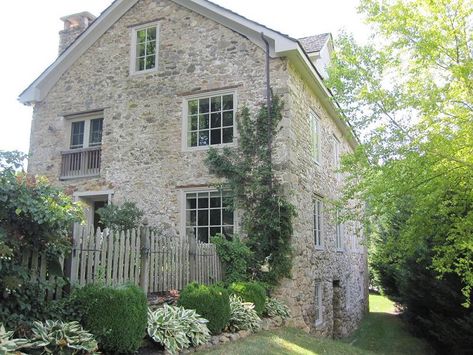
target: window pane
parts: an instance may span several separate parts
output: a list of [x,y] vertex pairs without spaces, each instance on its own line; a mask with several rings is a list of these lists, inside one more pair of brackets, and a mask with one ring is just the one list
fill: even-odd
[[153,55],[151,56],[147,56],[146,59],[146,69],[153,69],[155,66],[155,56]]
[[198,228],[198,235],[197,239],[200,241],[208,243],[208,228],[206,227],[203,228]]
[[80,148],[83,146],[84,134],[85,121],[81,121],[77,122],[72,122],[71,129],[71,148]]
[[154,25],[153,27],[147,28],[147,40],[150,41],[156,40],[156,28]]
[[220,207],[221,205],[221,196],[220,192],[212,192],[210,195],[210,207],[213,208]]
[[196,211],[194,210],[188,210],[186,213],[186,224],[189,226],[195,226],[196,224]]
[[233,95],[225,95],[227,96],[223,96],[223,110],[228,110],[233,109]]
[[146,55],[151,56],[151,54],[154,58],[156,51],[156,42],[154,41],[152,42],[148,42],[147,44],[146,51]]
[[202,113],[208,113],[209,111],[209,99],[207,98],[203,99],[200,99],[199,102],[199,112]]
[[199,132],[199,146],[205,146],[209,145],[209,131],[203,131]]
[[221,103],[222,97],[220,96],[216,97],[211,98],[211,111],[215,112],[216,111],[220,111],[221,109]]
[[140,43],[142,44],[137,44],[136,52],[137,57],[144,57],[146,53],[145,52],[145,47],[146,49],[145,43]]
[[208,129],[209,127],[209,115],[207,114],[203,114],[205,115],[199,115],[199,129]]
[[145,58],[143,57],[141,58],[137,58],[137,70],[140,71],[144,70],[145,68]]
[[200,209],[204,208],[208,208],[208,193],[199,193],[198,204],[198,208]]
[[228,112],[223,112],[223,126],[233,126],[233,111],[226,111]]
[[101,119],[94,119],[90,121],[90,125],[89,144],[91,146],[100,145],[102,140],[103,122],[103,118],[99,118]]
[[192,147],[197,146],[197,132],[192,132],[189,137],[188,146]]
[[233,225],[233,211],[232,211],[225,209],[223,211],[223,225]]
[[222,224],[221,215],[221,209],[213,209],[211,210],[210,211],[210,225],[216,226]]
[[211,144],[221,144],[221,129],[214,129],[212,130],[211,131]]
[[209,215],[209,211],[207,210],[198,210],[197,219],[197,224],[200,226],[208,226],[209,224],[209,219],[208,221]]
[[190,116],[189,119],[189,129],[193,131],[198,129],[197,120],[198,122],[198,118],[195,114],[195,116]]
[[211,116],[211,127],[213,128],[217,128],[221,127],[221,113],[219,112],[217,113],[212,113]]
[[137,43],[142,43],[146,41],[146,29],[141,30],[137,31]]
[[233,142],[233,128],[224,128],[223,131],[223,143],[229,143]]
[[191,115],[197,115],[197,100],[191,100],[187,103],[188,111],[189,111],[188,114]]

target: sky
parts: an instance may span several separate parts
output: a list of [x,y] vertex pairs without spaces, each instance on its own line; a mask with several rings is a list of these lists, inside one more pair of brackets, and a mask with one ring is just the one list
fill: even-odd
[[[20,93],[49,65],[53,62],[57,55],[59,37],[58,32],[64,27],[60,17],[86,10],[98,16],[113,0],[17,0],[8,2],[8,13],[0,22],[0,42],[3,48],[0,63],[1,76],[0,85],[0,150],[13,150],[28,151],[32,108],[21,104],[17,99]],[[218,4],[273,29],[297,38],[330,31],[335,36],[342,29],[353,33],[356,38],[363,41],[367,38],[368,31],[356,11],[358,0],[293,0],[289,1],[275,0],[270,1],[262,0],[212,0]]]

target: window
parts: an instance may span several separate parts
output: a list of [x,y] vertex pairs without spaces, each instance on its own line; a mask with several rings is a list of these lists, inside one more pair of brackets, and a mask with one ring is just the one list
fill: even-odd
[[322,300],[323,294],[322,283],[320,282],[316,282],[315,287],[315,325],[317,326],[323,323],[323,315]]
[[235,107],[233,94],[221,95],[191,99],[187,100],[187,147],[199,147],[213,145],[227,144],[233,142],[234,134],[234,129]]
[[341,223],[340,218],[340,213],[338,209],[337,208],[335,217],[336,219],[336,248],[338,251],[342,251],[343,249],[343,223]]
[[320,164],[320,149],[321,151],[320,142],[320,120],[316,113],[313,111],[311,111],[309,117],[310,122],[311,140],[311,153],[313,158],[315,162]]
[[88,148],[89,147],[100,146],[102,143],[103,119],[103,113],[93,115],[85,115],[73,117],[71,119],[70,149]]
[[186,192],[186,232],[187,236],[193,236],[198,240],[204,242],[209,242],[209,237],[213,236],[220,233],[226,236],[232,236],[234,232],[234,213],[230,209],[229,198],[219,191],[206,191],[202,192]]
[[337,180],[341,179],[340,178],[340,171],[339,173],[340,165],[340,142],[336,136],[334,134],[333,139],[333,166],[336,176]]
[[158,41],[159,35],[159,30],[158,25],[155,23],[139,27],[133,29],[132,34],[132,45],[131,72],[134,73],[145,72],[155,70],[157,67]]
[[321,247],[322,245],[322,210],[323,206],[322,199],[318,197],[317,197],[314,202],[314,211],[313,215],[314,221],[314,231],[313,229],[314,235],[314,242],[316,247]]

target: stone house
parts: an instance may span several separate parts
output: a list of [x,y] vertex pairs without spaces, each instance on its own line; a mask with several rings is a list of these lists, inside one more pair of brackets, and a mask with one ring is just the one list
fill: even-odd
[[34,108],[31,132],[29,173],[46,175],[51,182],[66,189],[89,206],[89,223],[96,223],[95,210],[108,203],[134,202],[145,211],[150,224],[164,224],[178,236],[192,236],[204,241],[217,232],[232,234],[239,231],[238,214],[227,212],[220,192],[215,188],[216,178],[210,174],[203,161],[209,146],[217,147],[234,146],[239,139],[234,116],[245,105],[255,112],[266,97],[266,40],[269,44],[270,85],[285,103],[284,117],[275,142],[274,158],[278,176],[297,210],[294,226],[293,245],[293,277],[284,281],[275,293],[289,305],[292,313],[291,323],[319,336],[344,336],[355,329],[368,307],[367,252],[362,243],[362,235],[353,223],[337,223],[335,214],[327,208],[327,201],[337,197],[343,186],[344,176],[336,172],[341,154],[352,151],[357,143],[346,123],[342,120],[323,81],[332,48],[332,37],[327,34],[296,40],[205,0],[116,0],[97,18],[86,12],[64,17],[64,30],[60,32],[60,55],[20,96],[19,101]]

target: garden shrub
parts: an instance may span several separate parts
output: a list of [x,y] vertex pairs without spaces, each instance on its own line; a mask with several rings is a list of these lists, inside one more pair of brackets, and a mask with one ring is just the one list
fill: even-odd
[[235,295],[230,295],[230,301],[231,315],[230,322],[228,328],[231,332],[236,332],[240,330],[245,330],[256,331],[260,328],[261,324],[261,320],[254,308],[254,304],[250,302],[243,302],[241,298]]
[[228,323],[230,319],[230,306],[228,292],[226,289],[215,285],[209,286],[198,284],[194,282],[188,285],[182,290],[178,301],[178,305],[188,309],[192,309],[210,322],[207,325],[212,334],[217,334],[221,332]]
[[168,352],[175,354],[179,351],[189,347],[190,345],[197,346],[207,343],[210,339],[210,333],[207,325],[208,321],[195,312],[195,310],[186,309],[181,307],[170,306],[164,303],[164,306],[153,311],[148,310],[148,334],[154,341],[163,345]]
[[265,305],[264,314],[265,315],[271,318],[279,316],[283,319],[285,319],[289,318],[289,310],[287,306],[280,301],[276,299],[267,297]]
[[128,285],[116,287],[111,287],[96,285],[88,285],[82,288],[76,289],[73,296],[76,306],[80,311],[82,315],[81,324],[95,335],[101,349],[108,352],[119,353],[128,353],[136,351],[139,348],[146,333],[147,323],[147,298],[141,289],[133,285]]
[[266,296],[266,291],[264,287],[258,282],[252,281],[254,282],[236,282],[231,284],[229,288],[230,292],[239,296],[246,302],[250,302],[254,304],[255,310],[260,317],[263,313],[265,308]]
[[252,254],[248,246],[236,236],[229,240],[223,235],[219,234],[211,238],[211,242],[216,245],[217,253],[221,262],[222,262],[224,270],[224,282],[227,284],[234,282],[247,280],[249,273],[249,267]]

